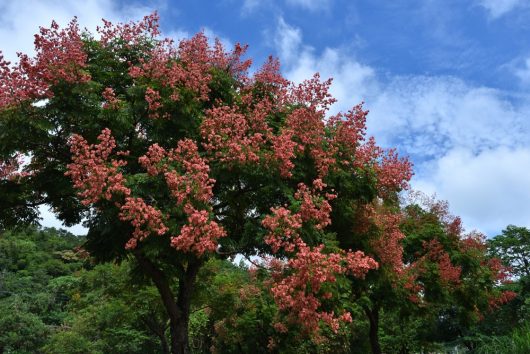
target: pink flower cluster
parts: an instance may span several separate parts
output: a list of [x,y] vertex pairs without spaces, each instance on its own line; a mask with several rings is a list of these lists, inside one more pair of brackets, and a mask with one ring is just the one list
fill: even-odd
[[214,252],[217,246],[217,239],[226,236],[226,232],[220,225],[210,218],[208,210],[198,210],[193,205],[198,202],[207,205],[212,197],[212,190],[215,180],[209,178],[209,167],[206,162],[199,154],[197,146],[191,139],[185,139],[178,142],[177,147],[167,152],[157,144],[151,146],[146,155],[139,158],[140,164],[153,176],[163,173],[168,187],[172,195],[187,216],[187,223],[181,229],[179,235],[171,238],[171,245],[177,249],[186,252],[192,252],[200,256],[207,252]]
[[293,255],[284,267],[279,267],[275,258],[271,264],[275,281],[271,288],[273,296],[280,309],[288,311],[290,319],[301,324],[311,333],[318,333],[320,321],[328,324],[334,331],[338,330],[341,321],[351,321],[351,315],[346,312],[337,317],[333,312],[321,311],[322,304],[321,299],[328,299],[332,297],[332,293],[321,290],[324,284],[335,283],[337,275],[350,274],[361,279],[369,270],[378,268],[378,263],[360,251],[354,252],[324,253],[324,245],[311,248],[299,237],[299,230],[304,223],[310,223],[317,229],[324,229],[330,222],[331,207],[327,201],[334,198],[335,194],[326,194],[325,198],[319,197],[317,193],[322,192],[326,185],[318,178],[313,183],[313,188],[309,189],[306,185],[300,184],[298,190],[295,194],[295,198],[301,202],[297,212],[293,212],[285,207],[271,208],[272,214],[265,217],[262,223],[269,231],[264,241],[271,246],[273,252],[277,253],[280,249]]
[[369,270],[378,268],[378,264],[371,258],[364,255],[361,251],[354,252],[347,252],[346,255],[339,253],[324,253],[324,245],[311,248],[299,239],[296,243],[298,250],[295,257],[289,260],[286,267],[289,271],[288,275],[276,274],[276,281],[271,289],[274,298],[280,309],[287,311],[291,320],[302,325],[309,333],[318,333],[320,322],[326,323],[333,331],[337,331],[341,322],[351,322],[351,316],[347,311],[338,316],[332,311],[328,312],[321,310],[322,303],[321,299],[328,299],[332,297],[331,292],[322,292],[322,285],[336,282],[336,276],[342,274],[351,274],[362,279]]
[[[129,73],[134,78],[148,80],[156,80],[158,84],[171,90],[170,99],[177,101],[180,97],[180,90],[185,89],[193,93],[198,100],[207,101],[210,90],[208,86],[211,79],[211,69],[215,67],[228,71],[235,77],[246,78],[246,72],[251,63],[249,60],[244,61],[241,59],[247,48],[236,43],[233,52],[226,52],[220,41],[216,40],[214,47],[210,48],[207,37],[201,32],[190,39],[180,41],[178,48],[174,47],[172,41],[167,39],[157,42],[154,47],[149,53],[149,60],[141,60],[139,65],[131,66]],[[151,28],[158,28],[153,24]]]
[[182,206],[194,200],[207,203],[212,196],[212,188],[216,180],[209,178],[209,167],[204,159],[199,155],[197,146],[191,139],[185,139],[178,142],[177,148],[172,149],[167,152],[157,144],[153,144],[148,150],[147,154],[139,158],[140,164],[153,176],[163,173],[172,195],[177,200],[177,204]]
[[300,84],[292,87],[287,98],[292,104],[305,106],[306,107],[311,108],[315,111],[322,113],[328,110],[332,104],[336,102],[336,99],[328,92],[332,82],[332,78],[322,82],[320,80],[320,76],[317,72],[311,79],[305,80]]
[[[269,56],[267,60],[258,71],[254,74],[253,79],[253,83],[260,85],[266,85],[268,89],[272,89],[272,92],[279,93],[278,97],[282,97],[286,95],[281,93],[289,84],[289,81],[284,78],[281,73],[279,60],[270,56]],[[280,101],[279,100],[278,104],[284,103]]]
[[372,246],[381,263],[389,266],[395,274],[400,274],[403,269],[403,248],[400,241],[406,236],[401,231],[399,227],[402,217],[400,214],[392,212],[380,206],[375,208],[371,206],[366,206],[368,213],[379,230],[379,237],[372,242]]
[[330,80],[321,82],[318,74],[296,86],[292,84],[286,87],[284,82],[278,78],[277,63],[271,59],[257,75],[256,80],[267,80],[277,87],[278,101],[296,107],[287,117],[285,127],[275,136],[271,138],[273,149],[272,156],[276,159],[282,177],[291,177],[292,159],[307,152],[311,155],[314,160],[319,177],[323,177],[327,174],[330,167],[336,162],[334,157],[336,150],[326,137],[324,114],[335,101],[329,93]]
[[371,169],[374,173],[377,179],[377,185],[380,196],[385,196],[394,191],[402,189],[408,189],[410,180],[413,174],[412,169],[412,164],[408,159],[399,157],[394,149],[385,150],[376,145],[375,140],[372,136],[368,141],[360,146],[356,152],[355,166],[361,169]]
[[154,207],[147,205],[142,198],[137,198],[127,197],[125,200],[125,204],[120,207],[120,212],[119,216],[121,221],[129,221],[134,228],[132,237],[125,246],[126,249],[135,249],[138,241],[141,241],[148,237],[150,234],[163,235],[170,230],[164,225],[162,218],[162,213]]
[[160,117],[160,116],[159,112],[157,112],[162,106],[160,93],[150,87],[149,86],[146,90],[145,95],[145,99],[148,104],[149,116],[150,118],[155,119]]
[[439,272],[440,280],[446,284],[459,284],[462,270],[460,266],[454,266],[452,263],[448,253],[444,252],[439,256],[438,261]]
[[498,296],[494,296],[490,297],[489,302],[489,306],[490,310],[492,310],[499,307],[504,304],[509,302],[516,298],[518,294],[516,292],[507,290],[509,291],[502,291]]
[[208,212],[205,210],[197,210],[191,207],[190,210],[186,210],[188,217],[187,224],[182,227],[178,236],[171,238],[171,245],[177,249],[186,252],[192,252],[199,256],[200,256],[207,252],[214,252],[217,247],[217,240],[222,237],[226,236],[225,230],[218,224],[214,221],[210,219]]
[[214,48],[210,50],[210,59],[212,66],[223,70],[227,70],[232,76],[245,82],[247,79],[247,71],[252,63],[252,59],[242,60],[242,58],[248,49],[248,45],[241,45],[240,43],[236,43],[233,50],[227,53],[220,39],[216,37],[215,41]]
[[180,165],[184,173],[180,177],[170,173],[165,174],[168,185],[173,195],[177,200],[182,205],[186,199],[193,199],[205,203],[209,202],[213,194],[212,190],[215,180],[209,177],[209,167],[206,161],[199,154],[197,145],[191,139],[185,139],[178,142],[177,148],[169,152],[168,159],[171,162],[175,162]]
[[286,252],[294,252],[296,243],[299,242],[298,230],[302,227],[302,222],[312,222],[316,229],[322,229],[331,223],[330,214],[332,210],[328,200],[334,199],[336,195],[327,193],[324,198],[318,195],[326,186],[319,178],[313,182],[313,190],[310,190],[305,184],[300,183],[294,199],[301,201],[299,210],[294,213],[290,210],[284,207],[271,208],[272,215],[267,215],[262,222],[263,226],[270,230],[265,238],[265,242],[271,247],[274,253],[278,252],[282,247]]
[[324,198],[316,196],[316,193],[323,190],[326,186],[320,178],[313,181],[313,191],[310,190],[305,184],[301,183],[298,185],[298,189],[295,195],[295,199],[300,200],[301,204],[299,212],[302,222],[313,221],[316,229],[322,229],[331,224],[330,214],[332,210],[331,206],[328,201],[336,198],[336,194],[327,193]]
[[447,285],[456,285],[460,284],[461,280],[461,274],[462,268],[459,266],[454,266],[451,261],[449,254],[444,250],[443,245],[439,241],[435,240],[431,240],[431,241],[424,243],[424,248],[427,252],[425,257],[436,263],[438,267],[438,274],[441,282]]
[[140,60],[139,66],[131,66],[129,73],[135,79],[154,80],[162,86],[171,90],[170,98],[175,101],[179,100],[180,96],[180,89],[185,88],[197,95],[197,99],[202,100],[207,100],[209,91],[208,83],[210,82],[211,78],[208,65],[208,44],[207,39],[201,32],[191,39],[181,41],[180,46],[178,50],[173,47],[171,41],[161,41],[153,48],[149,54],[149,60]]
[[[162,235],[169,231],[163,221],[162,213],[154,207],[149,205],[141,198],[130,197],[131,191],[125,184],[125,179],[118,168],[126,165],[126,161],[113,159],[111,155],[116,146],[115,140],[111,135],[110,129],[104,129],[98,137],[99,144],[89,145],[85,139],[78,135],[73,135],[70,140],[70,149],[72,153],[72,163],[68,165],[68,171],[64,174],[71,177],[75,188],[79,190],[78,194],[82,199],[84,205],[96,204],[101,200],[114,200],[115,205],[120,209],[120,220],[130,222],[134,229],[132,236],[125,246],[128,250],[136,247],[138,242],[143,240],[151,234]],[[125,197],[125,204],[120,199],[115,196]],[[117,155],[127,155],[127,152],[118,152]]]
[[147,153],[139,158],[139,162],[147,171],[150,176],[155,176],[163,172],[167,171],[167,167],[165,161],[167,154],[164,148],[155,143],[149,147]]
[[40,27],[40,33],[35,36],[35,46],[36,56],[32,58],[25,54],[19,53],[19,65],[11,66],[0,53],[0,107],[8,106],[25,100],[49,98],[53,97],[51,86],[61,81],[72,83],[86,82],[91,78],[83,69],[86,65],[87,55],[84,51],[77,20],[74,18],[65,29],[60,30],[56,22],[52,22],[50,29]]
[[20,167],[23,162],[23,158],[21,154],[16,154],[15,156],[6,160],[0,161],[0,181],[5,179],[13,181],[20,177],[24,177],[27,173],[22,172],[18,172]]
[[97,27],[97,30],[100,35],[100,43],[104,46],[112,47],[108,44],[119,44],[127,47],[137,45],[142,43],[142,41],[155,39],[160,34],[158,22],[159,18],[158,14],[155,12],[145,17],[140,22],[120,23],[113,25],[110,21],[103,19],[104,27]]
[[366,117],[369,111],[364,111],[361,103],[353,108],[345,114],[341,113],[338,114],[329,118],[326,124],[327,128],[332,131],[332,143],[338,151],[336,152],[340,158],[341,163],[350,164],[355,160],[355,154],[357,149],[363,140],[366,133]]
[[214,152],[213,157],[220,161],[229,163],[234,162],[243,163],[258,163],[260,159],[260,149],[264,145],[266,136],[270,133],[264,119],[269,109],[263,103],[259,105],[259,110],[253,110],[247,115],[243,114],[236,106],[223,106],[215,107],[206,111],[206,115],[201,125],[201,134],[204,140],[203,146],[209,152]]
[[89,145],[85,139],[78,135],[73,135],[69,142],[72,155],[72,163],[67,165],[68,171],[64,174],[71,177],[75,188],[81,191],[77,192],[81,198],[84,205],[88,205],[96,203],[102,199],[111,200],[114,194],[130,195],[130,189],[125,186],[125,179],[118,169],[126,164],[124,160],[109,159],[112,152],[116,145],[115,140],[111,135],[110,129],[104,129],[98,137],[99,144]]
[[503,283],[509,283],[511,274],[510,273],[510,268],[504,265],[499,258],[493,257],[495,258],[488,259],[485,263],[489,269],[491,273],[491,279],[498,282]]
[[292,176],[292,170],[295,166],[292,160],[295,156],[295,148],[299,145],[293,140],[294,132],[290,129],[282,129],[279,135],[274,136],[272,139],[273,152],[272,156],[273,160],[277,163],[280,175],[285,178],[288,178]]
[[469,253],[477,251],[481,253],[487,249],[487,245],[485,241],[487,237],[481,233],[477,232],[472,232],[465,235],[460,239],[459,246],[460,250],[464,253]]
[[106,88],[105,88],[102,94],[102,96],[105,101],[102,108],[114,110],[119,108],[119,102],[121,102],[117,98],[113,89],[109,87],[108,87]]
[[298,230],[302,225],[302,217],[297,213],[293,214],[290,210],[283,207],[279,207],[275,208],[271,208],[272,215],[267,215],[262,222],[263,226],[270,230],[265,238],[265,242],[271,247],[273,253],[277,253],[280,249],[284,249],[287,252],[294,252],[295,248],[295,240],[299,237]]
[[293,111],[287,118],[286,125],[293,133],[294,140],[298,143],[295,146],[295,152],[302,155],[307,151],[311,155],[315,162],[319,177],[323,177],[328,173],[329,167],[335,163],[334,155],[335,151],[334,146],[325,143],[325,125],[323,121],[323,112],[318,110],[313,106],[299,108]]

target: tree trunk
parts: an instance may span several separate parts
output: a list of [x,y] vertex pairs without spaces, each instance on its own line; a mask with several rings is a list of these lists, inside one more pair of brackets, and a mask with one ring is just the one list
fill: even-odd
[[188,327],[190,312],[191,299],[195,284],[196,277],[201,265],[199,260],[191,260],[179,280],[178,296],[175,298],[167,278],[163,272],[152,262],[140,252],[134,252],[135,256],[142,268],[152,279],[159,292],[170,321],[170,346],[172,354],[189,354],[189,348]]
[[163,354],[170,354],[168,344],[165,336],[163,335],[161,336],[159,336],[161,343],[161,349]]
[[369,320],[370,325],[369,330],[369,336],[372,354],[382,354],[382,353],[378,338],[379,313],[379,309],[376,305],[371,309],[367,307],[364,307],[365,314],[366,314]]
[[189,353],[189,345],[188,326],[190,314],[190,308],[192,295],[194,290],[196,277],[202,262],[195,260],[189,262],[183,277],[179,278],[179,287],[177,301],[177,306],[180,310],[181,317],[176,323],[170,322],[170,328],[172,340],[172,349],[173,347],[173,341],[177,347],[177,352],[173,351],[173,354]]

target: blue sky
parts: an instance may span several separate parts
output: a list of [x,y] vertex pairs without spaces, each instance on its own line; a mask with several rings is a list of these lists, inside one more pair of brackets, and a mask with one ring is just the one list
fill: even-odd
[[33,36],[39,25],[48,25],[53,18],[64,25],[76,14],[82,26],[93,30],[102,17],[114,21],[137,19],[155,10],[160,14],[163,34],[179,39],[203,30],[211,37],[219,36],[227,45],[239,42],[249,44],[249,55],[258,66],[270,54],[280,58],[284,74],[293,81],[300,81],[319,71],[323,77],[334,77],[332,92],[339,101],[332,110],[346,110],[364,99],[370,112],[368,122],[369,130],[384,147],[396,146],[401,154],[410,156],[416,167],[412,187],[428,193],[436,193],[439,198],[448,200],[454,213],[461,216],[468,230],[476,228],[492,237],[509,224],[530,226],[530,0],[299,0],[137,1],[133,2],[102,0],[68,1],[60,0],[22,1],[0,0],[0,46],[8,58],[14,59],[16,51],[31,51]]

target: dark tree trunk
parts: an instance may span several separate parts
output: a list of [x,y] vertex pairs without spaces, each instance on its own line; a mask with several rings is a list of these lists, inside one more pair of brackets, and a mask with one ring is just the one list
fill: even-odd
[[189,348],[188,327],[192,294],[194,289],[196,277],[201,265],[200,260],[193,260],[189,262],[187,268],[183,269],[183,273],[179,280],[179,286],[177,298],[172,291],[168,280],[164,273],[152,262],[140,252],[136,252],[135,256],[142,268],[152,279],[159,292],[170,321],[170,346],[172,354],[189,354]]
[[370,326],[369,327],[369,336],[372,354],[382,354],[381,348],[379,342],[378,336],[379,314],[379,309],[376,305],[371,309],[365,306],[364,309],[365,313],[368,317]]
[[170,354],[169,348],[165,335],[160,335],[162,336],[159,336],[161,342],[161,346],[162,352],[164,354]]
[[189,353],[189,347],[188,326],[190,314],[190,308],[192,296],[194,290],[196,277],[202,262],[195,260],[189,262],[183,277],[179,278],[179,288],[177,300],[177,307],[179,308],[181,316],[177,323],[170,322],[170,329],[173,343],[173,337],[176,338],[175,342],[178,347],[176,352],[172,354],[181,353]]

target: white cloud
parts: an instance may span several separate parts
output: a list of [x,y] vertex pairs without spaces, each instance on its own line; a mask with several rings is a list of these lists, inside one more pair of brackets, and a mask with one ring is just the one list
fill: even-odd
[[302,34],[300,29],[293,27],[286,23],[284,19],[281,16],[278,20],[278,24],[274,36],[274,44],[283,65],[290,67],[294,66],[299,59],[300,53],[302,51],[306,52],[312,50],[308,47],[302,47]]
[[490,16],[494,19],[498,18],[510,12],[518,7],[526,6],[530,4],[528,0],[478,0],[479,5],[483,7],[488,11]]
[[190,32],[183,30],[177,29],[179,30],[173,30],[168,32],[164,32],[162,37],[166,37],[171,39],[176,43],[180,42],[181,40],[190,38],[192,36]]
[[267,8],[270,9],[280,10],[281,6],[284,3],[291,7],[295,7],[304,9],[312,12],[316,11],[329,10],[331,4],[333,0],[281,0],[283,1],[273,0],[264,1],[256,0],[243,0],[243,2],[241,10],[241,14],[244,16],[255,13],[259,9]]
[[221,35],[210,28],[208,27],[201,28],[204,32],[209,41],[209,44],[212,45],[214,44],[216,38],[220,40],[225,50],[230,50],[232,49],[234,45],[230,39]]
[[398,146],[400,150],[408,153],[414,158],[416,175],[412,183],[413,188],[429,193],[436,193],[438,197],[449,201],[453,213],[462,217],[467,229],[479,229],[492,237],[509,224],[530,226],[530,148],[528,144],[530,136],[530,123],[528,119],[528,100],[516,104],[502,92],[491,88],[473,86],[457,78],[445,77],[396,77],[367,105],[371,111],[368,122],[369,130],[386,146]]
[[509,224],[524,226],[530,227],[530,210],[528,206],[530,202],[530,147],[515,148],[498,147],[475,154],[468,149],[455,148],[438,160],[433,162],[432,169],[413,180],[413,187],[428,193],[436,192],[439,197],[449,201],[453,213],[462,217],[468,229],[478,228],[489,236],[494,236]]

